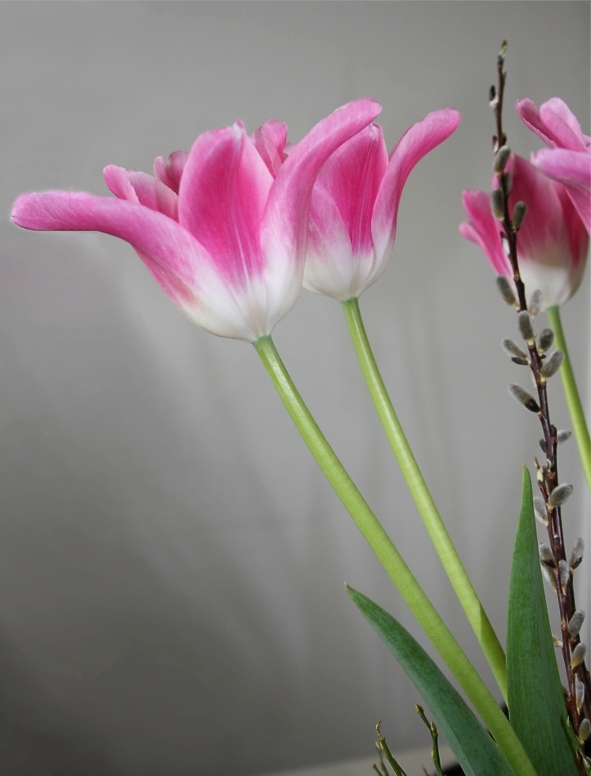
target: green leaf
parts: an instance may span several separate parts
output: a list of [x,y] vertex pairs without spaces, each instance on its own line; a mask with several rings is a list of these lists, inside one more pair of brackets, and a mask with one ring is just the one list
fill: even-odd
[[529,473],[524,466],[521,511],[512,564],[509,599],[507,646],[508,701],[511,722],[539,776],[574,776],[579,773],[574,752],[567,731],[567,715],[548,615],[539,558],[538,540],[536,534],[532,489]]
[[365,596],[357,591],[347,587],[349,595],[393,653],[413,683],[430,710],[467,776],[514,776],[514,772],[488,733],[452,685],[418,643],[394,618]]

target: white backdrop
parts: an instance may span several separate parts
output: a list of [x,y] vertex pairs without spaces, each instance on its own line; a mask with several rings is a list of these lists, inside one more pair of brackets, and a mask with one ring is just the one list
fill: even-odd
[[[516,335],[514,317],[495,292],[492,272],[476,247],[458,236],[462,189],[489,187],[493,123],[487,97],[501,40],[509,39],[506,125],[511,146],[526,156],[541,145],[521,124],[511,106],[527,95],[538,104],[557,94],[569,104],[589,133],[589,6],[588,2],[0,3],[1,200],[0,409],[0,772],[17,776],[241,776],[371,753],[377,720],[393,746],[425,743],[424,729],[413,713],[416,693],[345,595],[345,580],[376,599],[417,633],[403,605],[298,437],[250,345],[213,337],[188,323],[153,282],[129,246],[98,234],[25,234],[7,220],[13,200],[23,191],[63,188],[106,193],[100,171],[108,163],[149,171],[154,157],[189,145],[200,132],[242,118],[251,131],[271,116],[286,121],[295,140],[338,105],[365,94],[379,99],[389,148],[407,127],[437,108],[454,107],[464,115],[459,131],[415,169],[403,195],[395,253],[385,276],[361,298],[367,327],[393,400],[429,485],[494,623],[503,634],[510,553],[519,498],[520,465],[537,455],[537,421],[509,398],[505,385],[524,377],[500,351],[501,338]],[[478,667],[484,666],[387,447],[360,376],[338,304],[306,293],[276,331],[276,344],[326,434]],[[583,287],[562,312],[581,387],[589,397],[589,271]],[[567,536],[574,542],[589,508],[573,442],[564,448],[559,469],[578,489],[566,510]],[[550,388],[557,426],[568,424],[558,377]],[[579,603],[588,607],[589,583],[581,584]],[[588,562],[578,581],[590,580]]]

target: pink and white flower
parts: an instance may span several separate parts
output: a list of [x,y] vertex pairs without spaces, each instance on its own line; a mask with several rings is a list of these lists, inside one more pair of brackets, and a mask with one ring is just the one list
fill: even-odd
[[460,116],[454,109],[435,111],[407,130],[388,156],[381,126],[370,125],[347,141],[326,161],[313,188],[310,218],[310,237],[307,248],[304,285],[307,289],[327,295],[341,301],[357,297],[381,275],[387,265],[395,240],[398,209],[404,185],[414,166],[430,151],[451,135],[459,124]]
[[[537,289],[542,291],[545,308],[564,303],[579,287],[584,272],[589,242],[588,233],[564,185],[548,177],[528,161],[516,155],[512,155],[506,168],[512,175],[512,187],[509,201],[511,207],[520,200],[528,206],[525,218],[517,236],[517,248],[520,273],[526,288],[530,293]],[[497,274],[504,275],[512,280],[513,274],[500,234],[501,228],[499,220],[492,214],[490,193],[482,191],[464,191],[463,205],[471,221],[460,223],[459,230],[462,235],[481,247]]]
[[34,230],[88,230],[104,232],[129,242],[169,297],[190,319],[214,334],[253,342],[271,332],[274,326],[293,307],[301,287],[308,230],[308,217],[313,184],[324,161],[343,143],[369,124],[382,108],[372,99],[362,99],[341,107],[317,124],[291,151],[287,160],[284,153],[287,129],[282,123],[271,120],[249,137],[242,123],[203,133],[196,140],[189,154],[174,152],[166,161],[159,156],[154,165],[155,177],[111,165],[104,169],[105,182],[117,198],[101,197],[85,193],[56,191],[21,195],[15,204],[11,218],[17,225]]
[[591,232],[591,138],[582,132],[579,122],[564,102],[558,98],[553,98],[538,107],[528,98],[517,101],[516,109],[523,122],[548,145],[549,149],[543,149],[532,155],[532,162],[549,177],[564,184],[576,208],[588,231]]

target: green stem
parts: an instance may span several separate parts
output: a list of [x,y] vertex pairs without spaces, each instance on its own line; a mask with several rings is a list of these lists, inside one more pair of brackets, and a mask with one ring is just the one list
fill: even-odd
[[488,727],[517,776],[535,776],[535,772],[519,740],[490,692],[439,615],[329,444],[316,423],[292,381],[270,337],[266,336],[253,343],[284,405],[315,459],[411,611]]
[[394,409],[375,360],[363,323],[357,298],[352,298],[342,304],[355,350],[370,393],[393,451],[418,510],[449,579],[488,661],[503,697],[507,699],[506,661],[503,649],[477,595],[432,498]]
[[554,332],[556,347],[564,353],[564,360],[560,369],[560,373],[567,404],[588,486],[591,492],[591,444],[590,437],[584,414],[583,408],[572,367],[562,326],[559,307],[554,305],[546,310],[550,325]]

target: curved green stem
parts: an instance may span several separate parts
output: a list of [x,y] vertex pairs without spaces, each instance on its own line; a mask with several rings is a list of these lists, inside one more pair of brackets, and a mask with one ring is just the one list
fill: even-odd
[[588,486],[591,492],[591,444],[590,437],[584,414],[583,408],[572,367],[562,326],[559,307],[554,305],[546,310],[550,325],[554,332],[556,347],[564,353],[564,359],[560,371],[563,387],[572,424]]
[[293,383],[270,337],[266,336],[253,343],[283,403],[312,454],[411,611],[469,698],[494,737],[517,776],[535,776],[535,772],[519,740],[490,692],[435,609],[398,551],[361,494],[319,428]]
[[364,327],[357,298],[352,298],[342,304],[355,350],[370,393],[393,451],[418,510],[449,579],[488,661],[503,697],[507,699],[506,661],[503,649],[485,612],[436,507],[395,412],[377,365]]

